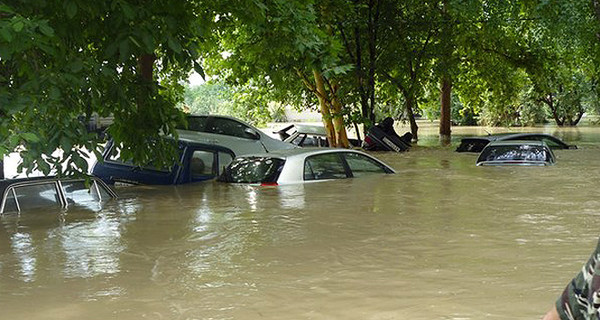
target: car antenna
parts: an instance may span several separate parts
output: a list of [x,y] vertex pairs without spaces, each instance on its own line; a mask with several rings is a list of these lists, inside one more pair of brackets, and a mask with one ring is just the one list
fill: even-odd
[[489,135],[487,136],[489,136],[493,135],[486,129],[483,130]]

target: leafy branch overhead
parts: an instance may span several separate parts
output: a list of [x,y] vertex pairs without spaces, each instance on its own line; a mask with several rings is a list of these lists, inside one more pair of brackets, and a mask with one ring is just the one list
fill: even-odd
[[[122,146],[122,155],[138,164],[169,165],[176,155],[176,146],[164,136],[176,136],[175,126],[183,119],[179,106],[186,96],[184,86],[191,70],[229,90],[215,93],[232,92],[245,107],[235,106],[235,115],[265,117],[267,104],[292,105],[299,109],[319,108],[332,145],[347,146],[346,126],[362,124],[364,129],[386,116],[409,120],[414,138],[418,138],[416,115],[423,114],[449,124],[448,111],[457,123],[468,117],[472,124],[525,124],[550,119],[562,125],[575,125],[585,112],[599,112],[600,6],[596,0],[553,1],[447,0],[432,1],[346,0],[310,0],[158,1],[110,0],[106,1],[60,0],[32,1],[20,0],[0,3],[0,155],[18,151],[23,159],[22,169],[67,174],[87,171],[86,156],[102,151],[103,141],[84,126],[94,116],[113,116],[115,121],[107,131]],[[440,109],[440,96],[446,107]],[[222,110],[209,107],[202,110]]]

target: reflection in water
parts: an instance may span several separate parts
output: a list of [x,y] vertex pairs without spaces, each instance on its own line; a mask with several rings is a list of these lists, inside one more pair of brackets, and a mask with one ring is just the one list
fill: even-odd
[[28,282],[33,281],[35,277],[36,265],[35,250],[33,246],[31,237],[29,234],[21,233],[14,233],[11,238],[11,242],[13,249],[14,254],[19,262],[20,270],[20,274],[23,281]]
[[66,278],[77,277],[87,278],[102,274],[113,274],[120,271],[119,262],[119,255],[124,249],[124,245],[121,239],[120,226],[119,221],[105,217],[99,217],[94,222],[75,223],[67,225],[60,229],[56,229],[48,236],[51,238],[59,238],[65,255],[65,259],[63,272]]
[[[453,147],[440,147],[436,136],[421,135],[424,141],[436,141],[430,146],[417,145],[405,154],[379,152],[374,154],[396,169],[398,174],[292,186],[266,187],[231,185],[210,182],[174,187],[144,187],[120,188],[121,197],[97,212],[75,207],[63,213],[33,212],[19,216],[0,216],[0,305],[6,318],[47,319],[463,319],[539,319],[592,250],[598,234],[600,164],[597,159],[600,129],[581,128],[574,136],[570,129],[557,129],[582,149],[556,151],[557,165],[545,168],[498,167],[484,168],[474,166],[477,155],[455,153]],[[478,134],[458,129],[462,135]]]

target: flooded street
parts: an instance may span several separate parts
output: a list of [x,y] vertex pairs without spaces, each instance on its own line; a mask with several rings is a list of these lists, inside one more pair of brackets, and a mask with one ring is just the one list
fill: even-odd
[[480,128],[454,128],[453,146],[438,147],[436,128],[423,128],[419,145],[405,153],[372,153],[398,171],[393,175],[280,187],[249,187],[212,182],[172,187],[119,187],[120,198],[98,208],[2,215],[0,219],[0,308],[4,319],[424,319],[540,319],[591,254],[600,233],[600,128],[583,127],[572,129],[540,128],[523,130],[554,134],[580,149],[556,151],[557,165],[550,167],[475,167],[476,154],[454,153],[460,135],[485,134]]

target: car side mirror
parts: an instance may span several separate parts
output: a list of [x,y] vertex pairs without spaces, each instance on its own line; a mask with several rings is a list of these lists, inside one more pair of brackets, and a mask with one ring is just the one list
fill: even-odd
[[254,140],[260,140],[260,135],[254,130],[250,128],[246,128],[244,131],[247,137]]

